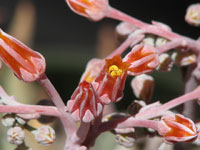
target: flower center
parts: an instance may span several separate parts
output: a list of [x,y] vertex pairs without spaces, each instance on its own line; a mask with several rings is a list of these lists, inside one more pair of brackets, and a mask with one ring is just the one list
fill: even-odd
[[110,75],[113,77],[117,76],[121,76],[123,72],[122,69],[121,70],[118,66],[114,65],[111,65],[108,70]]

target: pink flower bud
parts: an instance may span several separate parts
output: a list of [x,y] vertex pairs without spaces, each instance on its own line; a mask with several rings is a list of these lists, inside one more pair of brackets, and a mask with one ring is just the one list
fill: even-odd
[[153,71],[158,65],[159,64],[159,60],[158,55],[155,48],[153,46],[149,45],[147,45],[139,44],[134,47],[131,52],[128,53],[123,60],[123,61],[128,63],[131,65],[128,68],[128,75],[132,75],[134,76],[145,73],[149,73]]
[[20,127],[17,126],[17,127],[10,128],[7,132],[8,137],[8,141],[12,144],[14,144],[19,145],[23,143],[25,138],[24,130]]
[[190,24],[190,25],[199,26],[200,26],[200,3],[196,4],[194,4],[189,6],[187,10],[185,18],[186,22]]
[[8,67],[10,67],[15,74],[18,78],[27,82],[32,82],[38,79],[45,71],[46,66],[44,57],[39,53],[32,50],[28,47],[13,37],[0,30],[0,56],[1,58]]
[[76,13],[80,15],[88,18],[94,21],[98,21],[102,19],[105,15],[107,11],[109,5],[108,4],[108,0],[66,0],[67,3],[72,10]]
[[104,67],[99,75],[95,80],[95,82],[97,89],[96,89],[98,94],[99,94],[101,101],[105,104],[107,104],[111,102],[115,102],[121,99],[123,95],[124,86],[127,75],[127,69],[129,65],[125,62],[122,62],[120,55],[116,55],[111,59],[106,59],[106,63]]
[[133,25],[126,22],[121,22],[118,26],[117,24],[116,30],[118,34],[124,36],[128,35],[136,30],[137,28]]
[[161,123],[159,124],[158,131],[161,136],[163,136],[164,140],[169,143],[186,142],[190,142],[194,141],[197,137],[198,134],[197,131],[196,127],[193,121],[179,114],[175,115],[170,115],[162,117]]
[[33,135],[34,134],[36,141],[40,144],[44,146],[47,146],[55,142],[56,138],[54,129],[49,126],[42,126],[40,127],[36,130],[32,131]]
[[154,81],[153,77],[149,76],[151,75],[142,74],[137,76],[131,81],[131,86],[136,97],[142,100],[145,100],[147,104],[150,100],[151,100],[154,88]]
[[101,113],[102,109],[102,105],[100,101],[99,97],[95,91],[91,83],[89,83],[85,81],[84,81],[80,83],[78,87],[74,92],[71,98],[72,99],[68,101],[67,105],[68,109],[72,114],[73,118],[77,121],[81,120],[85,122],[89,122],[91,121]]

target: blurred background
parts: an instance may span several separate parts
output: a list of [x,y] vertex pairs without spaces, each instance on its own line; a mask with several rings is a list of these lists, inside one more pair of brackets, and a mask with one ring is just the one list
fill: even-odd
[[[58,91],[65,102],[67,102],[77,85],[88,61],[89,60],[94,57],[103,58],[118,46],[120,43],[115,32],[115,26],[120,22],[105,18],[98,22],[92,22],[85,18],[77,15],[70,10],[64,0],[49,1],[33,0],[0,0],[0,28],[12,35],[43,55],[46,59],[47,67],[46,73]],[[170,0],[166,1],[154,0],[110,0],[110,5],[132,16],[145,22],[149,23],[153,20],[162,22],[168,24],[174,32],[196,39],[200,36],[200,29],[190,26],[184,21],[184,17],[187,7],[191,4],[199,2],[199,0],[187,0],[175,1]],[[23,83],[22,81],[18,81],[9,69],[4,66],[3,67],[0,73],[1,80],[0,82],[9,95],[15,95],[20,102],[34,104],[43,99],[49,98],[37,83]],[[184,86],[179,68],[175,66],[171,72],[167,73],[161,73],[155,72],[152,74],[155,78],[156,85],[153,97],[153,101],[160,100],[163,102],[171,99],[181,94],[183,90]],[[135,98],[130,87],[130,80],[133,78],[128,78],[125,91],[124,99],[115,105],[116,109],[124,112],[130,102],[135,99]],[[94,149],[103,149],[103,145],[105,149],[113,149],[116,147],[113,136],[111,134],[107,134],[105,138],[100,137]],[[57,135],[57,142],[51,146],[51,149],[58,148],[62,149],[64,141],[61,126],[59,123],[53,124],[58,132]],[[6,140],[6,128],[0,128],[2,137],[0,141],[0,150],[14,149],[14,146],[10,145]],[[28,134],[27,145],[33,147],[33,150],[44,149],[50,149],[49,147],[41,147],[31,140],[32,136]],[[41,125],[38,121],[31,122],[33,126],[37,127]],[[107,143],[102,145],[101,142],[105,143],[105,139],[111,139]]]

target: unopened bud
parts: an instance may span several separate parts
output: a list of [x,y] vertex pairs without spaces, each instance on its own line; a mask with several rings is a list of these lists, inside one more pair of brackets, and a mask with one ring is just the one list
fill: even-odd
[[21,127],[17,126],[12,128],[11,128],[7,131],[8,141],[12,144],[14,144],[19,145],[23,143],[24,141],[25,136],[24,131]]
[[150,34],[149,34],[147,35],[146,35],[143,41],[143,44],[147,45],[146,44],[153,46],[155,46],[155,36]]
[[167,115],[162,117],[161,120],[160,124],[158,126],[158,132],[162,137],[163,135],[164,140],[168,143],[186,142],[191,142],[197,139],[198,133],[195,125],[193,121],[188,118],[185,117],[179,114],[176,115]]
[[131,115],[133,115],[137,114],[142,107],[146,106],[145,102],[141,100],[135,100],[129,105],[128,109],[128,113]]
[[13,126],[15,122],[15,119],[13,114],[5,114],[2,118],[2,122],[3,126],[8,127]]
[[198,4],[194,4],[189,6],[187,10],[186,16],[185,17],[185,21],[191,25],[196,26],[200,26],[200,3]]
[[25,125],[26,124],[26,120],[18,116],[15,117],[15,118],[18,124],[21,125]]
[[135,138],[130,134],[117,134],[116,137],[116,141],[117,143],[126,147],[132,147],[133,146],[135,142]]
[[156,47],[161,46],[167,43],[169,41],[166,39],[161,37],[157,37],[156,42],[155,40],[155,45]]
[[54,129],[49,126],[42,126],[36,130],[32,131],[33,135],[34,133],[35,139],[39,144],[40,144],[44,146],[47,146],[53,143],[54,141],[55,143],[56,138]]
[[117,24],[116,30],[118,34],[122,36],[126,36],[131,33],[135,31],[137,28],[133,25],[126,22],[121,22],[118,26]]
[[131,81],[131,85],[134,93],[136,97],[142,100],[144,100],[148,103],[151,100],[153,91],[154,89],[154,81],[153,77],[149,76],[151,75],[142,74],[137,76]]
[[172,55],[172,58],[177,65],[181,66],[185,66],[195,63],[197,60],[197,56],[193,53],[189,51],[185,52],[179,51],[178,52],[174,52]]
[[158,71],[163,72],[171,71],[172,65],[173,67],[173,62],[171,56],[169,54],[165,53],[164,53],[160,55],[159,58],[160,63],[158,67],[157,68]]

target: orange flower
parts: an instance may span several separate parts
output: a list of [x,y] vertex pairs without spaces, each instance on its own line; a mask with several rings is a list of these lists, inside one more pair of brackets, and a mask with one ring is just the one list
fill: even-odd
[[31,82],[37,80],[45,71],[46,66],[44,57],[39,53],[32,50],[28,47],[13,37],[0,30],[0,56],[1,58],[8,67],[10,67],[18,78],[27,82]]
[[102,109],[102,105],[100,101],[99,97],[95,91],[91,83],[84,81],[83,82],[82,81],[74,92],[70,100],[68,101],[67,106],[68,110],[72,113],[73,118],[77,121],[81,120],[85,122],[89,122],[91,121],[101,113]]
[[111,102],[115,102],[121,99],[123,95],[123,91],[125,82],[127,75],[128,64],[124,62],[122,62],[120,55],[116,55],[111,59],[106,59],[106,63],[103,69],[97,77],[94,82],[97,84],[97,93],[98,93],[100,97],[102,102],[105,104],[107,104]]
[[190,142],[194,141],[197,137],[198,134],[197,131],[196,127],[192,120],[189,119],[179,114],[175,115],[169,116],[166,116],[162,118],[162,122],[159,127],[159,134],[163,136],[166,141],[166,142],[170,143],[183,142]]
[[128,74],[133,76],[145,73],[147,73],[151,72],[158,66],[159,62],[159,58],[154,47],[150,45],[146,45],[140,44],[134,47],[131,52],[128,53],[123,60],[125,62],[129,63],[130,65],[128,69]]
[[66,0],[67,3],[72,10],[76,13],[85,17],[92,19],[93,21],[97,21],[102,19],[104,17],[108,7],[108,0]]

